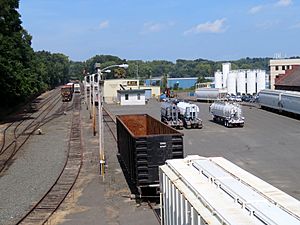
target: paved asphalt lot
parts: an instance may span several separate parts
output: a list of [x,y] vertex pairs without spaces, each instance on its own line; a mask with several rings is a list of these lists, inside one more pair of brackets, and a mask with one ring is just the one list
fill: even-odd
[[[227,128],[220,124],[212,122],[208,109],[209,103],[197,103],[200,108],[200,113],[203,120],[204,128],[202,129],[183,130],[184,136],[184,147],[185,155],[197,154],[203,156],[221,156],[231,161],[246,170],[294,197],[300,201],[300,120],[295,119],[249,106],[243,106],[245,121],[245,126],[242,128]],[[147,113],[160,120],[160,103],[152,99],[146,106],[131,106],[107,105],[108,109],[115,115],[120,114]]]

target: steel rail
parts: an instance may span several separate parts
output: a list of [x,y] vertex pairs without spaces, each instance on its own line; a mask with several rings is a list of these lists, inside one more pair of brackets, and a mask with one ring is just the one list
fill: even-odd
[[28,225],[33,224],[44,224],[48,222],[50,218],[56,211],[67,196],[71,190],[75,183],[79,175],[82,165],[82,152],[81,129],[80,106],[80,97],[75,95],[74,102],[74,108],[72,118],[72,123],[69,141],[68,152],[68,156],[63,169],[55,182],[42,198],[37,202],[23,218],[21,218],[17,224],[24,224]]

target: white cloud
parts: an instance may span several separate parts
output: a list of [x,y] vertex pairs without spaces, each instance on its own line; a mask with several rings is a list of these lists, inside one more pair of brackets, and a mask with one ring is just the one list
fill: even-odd
[[290,27],[292,29],[299,29],[300,27],[300,22],[297,23]]
[[107,20],[100,22],[99,27],[99,29],[104,29],[109,27],[109,21]]
[[292,4],[292,0],[280,0],[274,5],[277,6],[284,7],[288,6]]
[[255,14],[259,12],[263,9],[263,5],[259,5],[252,7],[249,11],[250,14]]
[[143,28],[141,34],[143,34],[159,32],[167,28],[168,27],[174,26],[175,24],[174,22],[162,23],[146,22],[145,24],[144,22]]
[[221,18],[223,19],[218,19],[213,22],[209,22],[211,21],[205,23],[199,24],[184,32],[184,35],[192,34],[203,33],[221,33],[225,31],[226,29],[226,27],[224,27],[224,24],[226,20],[226,18]]

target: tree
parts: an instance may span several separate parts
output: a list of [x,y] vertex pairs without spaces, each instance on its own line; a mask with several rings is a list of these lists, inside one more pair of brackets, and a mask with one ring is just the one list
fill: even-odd
[[7,0],[5,1],[0,1],[0,75],[0,97],[2,107],[14,105],[29,98],[41,89],[43,85],[40,78],[39,69],[35,67],[37,64],[33,49],[31,47],[31,37],[21,25],[20,15],[17,10],[19,6],[19,0]]

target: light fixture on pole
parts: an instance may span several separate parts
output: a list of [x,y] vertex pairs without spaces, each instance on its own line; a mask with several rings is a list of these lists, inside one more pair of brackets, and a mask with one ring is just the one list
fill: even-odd
[[87,85],[88,81],[87,83],[87,78],[89,75],[88,74],[84,76],[84,91],[85,101],[87,111],[88,109],[88,105],[87,90]]
[[98,79],[98,109],[99,137],[99,157],[100,171],[100,175],[104,177],[105,171],[105,161],[104,142],[104,134],[103,115],[103,92],[104,82],[103,73],[111,71],[107,69],[109,69],[115,67],[124,68],[128,68],[128,64],[114,65],[108,66],[103,69],[100,69],[100,63],[95,63],[95,68],[97,69]]

